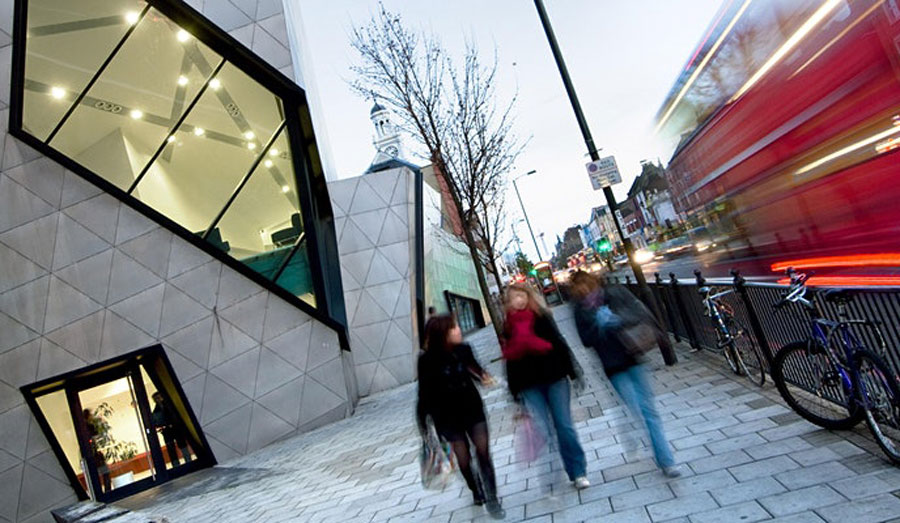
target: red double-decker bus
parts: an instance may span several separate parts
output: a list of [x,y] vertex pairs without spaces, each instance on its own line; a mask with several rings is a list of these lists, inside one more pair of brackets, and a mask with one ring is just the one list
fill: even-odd
[[695,227],[704,227],[715,247],[697,254],[697,263],[712,275],[724,276],[732,266],[747,274],[764,275],[788,265],[815,269],[820,276],[839,277],[848,283],[900,283],[900,94],[900,0],[726,0],[657,115],[657,132],[675,148],[666,172],[678,211]]

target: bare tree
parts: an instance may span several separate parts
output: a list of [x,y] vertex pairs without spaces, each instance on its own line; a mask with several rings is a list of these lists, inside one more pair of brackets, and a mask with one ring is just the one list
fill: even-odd
[[395,110],[400,118],[400,127],[417,140],[445,181],[455,208],[462,221],[463,235],[475,268],[482,294],[499,337],[502,327],[502,319],[492,300],[484,272],[485,265],[491,267],[499,287],[501,283],[495,261],[505,249],[500,247],[506,223],[502,220],[506,175],[524,145],[512,132],[514,98],[504,105],[499,105],[494,87],[498,64],[496,54],[491,64],[483,65],[475,45],[467,44],[462,66],[458,68],[436,37],[404,27],[399,16],[382,7],[365,26],[353,28],[350,42],[360,56],[361,64],[350,68],[355,75],[350,85],[360,96],[377,98]]

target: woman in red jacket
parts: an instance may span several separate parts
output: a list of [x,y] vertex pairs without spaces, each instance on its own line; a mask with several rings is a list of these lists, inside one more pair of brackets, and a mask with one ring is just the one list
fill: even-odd
[[555,430],[564,467],[569,479],[579,490],[590,486],[586,473],[586,458],[573,424],[570,403],[570,379],[578,379],[568,345],[556,326],[551,313],[542,306],[538,297],[530,287],[522,284],[513,284],[507,289],[505,334],[502,350],[506,365],[509,388],[516,400],[523,403],[537,426],[549,441],[551,420]]

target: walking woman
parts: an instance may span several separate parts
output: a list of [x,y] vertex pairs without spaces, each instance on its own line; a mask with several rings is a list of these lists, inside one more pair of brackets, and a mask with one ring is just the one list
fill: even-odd
[[649,434],[656,462],[666,477],[680,476],[664,433],[662,423],[656,410],[654,397],[647,378],[647,373],[638,356],[629,351],[621,336],[621,325],[635,321],[654,322],[652,316],[639,300],[626,289],[616,285],[609,285],[602,279],[581,271],[571,275],[570,290],[574,300],[576,326],[583,345],[593,347],[599,356],[607,376],[626,407],[634,418],[642,421]]
[[[493,377],[482,368],[474,357],[471,347],[463,343],[461,330],[452,316],[448,315],[432,316],[427,325],[425,335],[425,352],[420,355],[418,362],[418,394],[417,415],[420,431],[424,437],[426,429],[426,419],[430,416],[439,435],[451,444],[458,466],[472,494],[476,505],[485,505],[490,515],[496,519],[504,519],[505,513],[497,496],[495,475],[489,449],[489,433],[482,399],[475,385],[475,380],[487,386],[495,383]],[[478,476],[472,471],[470,445],[474,447],[478,463]]]
[[590,484],[586,476],[586,458],[573,424],[570,402],[571,393],[569,379],[580,379],[575,370],[570,349],[558,329],[549,311],[545,309],[537,295],[529,286],[522,284],[513,284],[507,290],[505,331],[502,352],[506,363],[508,386],[513,397],[522,402],[538,428],[549,442],[551,434],[551,420],[555,429],[563,465],[569,479],[579,489],[588,488]]

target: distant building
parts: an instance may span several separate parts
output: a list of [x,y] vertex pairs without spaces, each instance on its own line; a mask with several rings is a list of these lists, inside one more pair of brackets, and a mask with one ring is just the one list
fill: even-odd
[[628,207],[631,214],[630,219],[626,220],[628,233],[633,238],[641,238],[644,244],[654,241],[661,233],[681,222],[673,205],[669,187],[665,177],[665,170],[659,163],[655,164],[646,160],[642,164],[642,170],[629,189],[627,200],[622,204],[623,210]]

